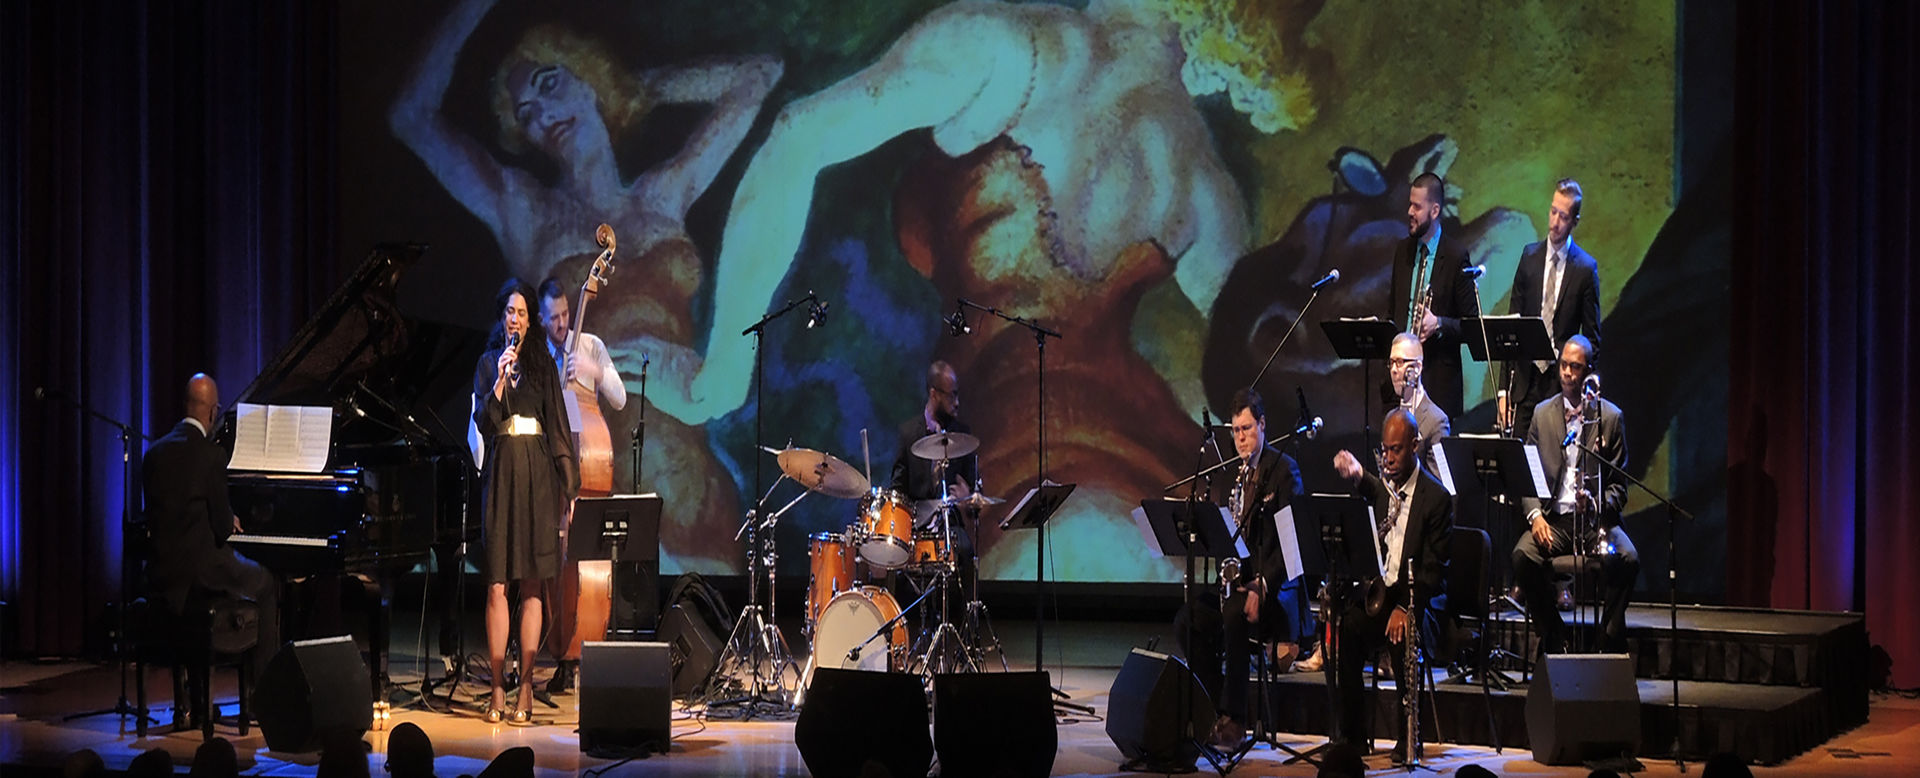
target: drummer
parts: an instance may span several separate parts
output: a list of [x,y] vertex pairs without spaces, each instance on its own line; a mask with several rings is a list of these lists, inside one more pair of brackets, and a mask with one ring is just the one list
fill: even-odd
[[[891,487],[914,504],[916,529],[922,532],[938,529],[932,505],[943,496],[940,481],[936,479],[935,470],[939,463],[916,455],[911,451],[915,441],[936,433],[970,433],[970,426],[958,417],[960,402],[958,378],[952,366],[944,361],[933,361],[926,370],[926,398],[921,415],[904,423],[900,429],[900,447],[892,469]],[[969,453],[951,460],[945,467],[946,497],[953,502],[970,497],[978,486],[977,454]],[[955,509],[951,514],[952,547],[959,574],[955,582],[966,581],[973,573],[973,545],[967,528],[973,513],[967,509]]]

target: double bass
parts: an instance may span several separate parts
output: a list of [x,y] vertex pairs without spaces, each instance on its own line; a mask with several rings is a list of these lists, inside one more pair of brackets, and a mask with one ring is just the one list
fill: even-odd
[[[556,659],[569,663],[579,660],[584,639],[599,639],[606,634],[611,612],[611,564],[603,560],[578,561],[569,559],[563,563],[557,582],[553,625],[559,635],[548,644]],[[580,421],[573,434],[581,480],[580,497],[609,496],[613,491],[613,453],[610,431],[599,404],[598,390],[575,380],[567,380],[566,402],[572,415]],[[608,224],[600,224],[594,238],[603,251],[592,264],[581,287],[566,340],[561,366],[574,354],[584,323],[588,303],[593,300],[614,270],[615,234]],[[564,672],[554,680],[565,684]]]

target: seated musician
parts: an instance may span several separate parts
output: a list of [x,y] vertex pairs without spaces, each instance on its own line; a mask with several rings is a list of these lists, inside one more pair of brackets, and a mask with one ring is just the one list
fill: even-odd
[[[1586,551],[1601,550],[1601,586],[1604,602],[1602,649],[1609,652],[1626,651],[1624,612],[1640,568],[1636,550],[1618,520],[1626,492],[1625,483],[1608,472],[1598,473],[1605,485],[1600,495],[1592,495],[1581,481],[1581,460],[1588,456],[1579,446],[1584,443],[1618,466],[1625,467],[1627,453],[1621,409],[1598,396],[1586,397],[1585,388],[1595,370],[1597,351],[1584,335],[1572,335],[1563,346],[1557,363],[1561,392],[1535,406],[1526,442],[1536,447],[1554,499],[1548,503],[1531,497],[1522,501],[1529,529],[1520,536],[1512,552],[1514,576],[1525,596],[1527,610],[1539,633],[1541,653],[1562,653],[1567,647],[1565,623],[1560,615],[1551,566],[1552,558],[1574,554],[1576,542]],[[1580,529],[1575,514],[1597,515],[1597,524]],[[1586,468],[1587,475],[1605,467],[1593,461]]]
[[[926,370],[927,396],[920,415],[903,423],[900,429],[900,447],[891,470],[890,487],[915,504],[941,498],[941,484],[933,472],[937,463],[915,456],[910,449],[915,440],[940,432],[969,433],[972,427],[958,417],[960,402],[957,374],[946,361],[933,361]],[[965,582],[974,574],[973,546],[969,523],[976,511],[964,508],[952,512],[950,524],[953,556],[956,564],[956,582]],[[978,454],[968,454],[949,463],[946,470],[946,497],[957,500],[970,497],[978,484]],[[924,523],[929,517],[916,515],[916,522],[922,531],[928,530]]]
[[259,607],[258,639],[253,668],[257,678],[279,647],[277,600],[279,584],[273,575],[229,546],[226,538],[244,530],[229,504],[227,466],[229,454],[209,439],[218,406],[218,389],[212,377],[196,373],[186,387],[186,416],[147,450],[143,472],[143,489],[151,555],[147,564],[148,583],[162,596],[172,613],[182,614],[191,588],[254,601]]
[[[1390,409],[1383,424],[1379,478],[1364,471],[1352,453],[1342,450],[1334,457],[1334,467],[1375,510],[1385,587],[1384,608],[1369,614],[1364,596],[1350,597],[1342,614],[1336,645],[1331,648],[1336,661],[1328,663],[1329,683],[1336,688],[1337,742],[1357,742],[1370,747],[1372,738],[1366,726],[1370,718],[1361,683],[1362,665],[1386,643],[1396,679],[1410,679],[1402,641],[1411,637],[1421,614],[1408,612],[1409,602],[1419,612],[1439,592],[1445,577],[1449,538],[1453,522],[1452,499],[1441,483],[1418,465],[1417,421],[1407,408]],[[1405,731],[1393,753],[1396,765],[1407,755]],[[1404,570],[1410,557],[1414,562],[1411,600]]]
[[[567,292],[555,277],[547,277],[538,288],[540,315],[547,349],[561,375],[561,384],[571,390],[575,384],[583,386],[595,399],[615,411],[623,409],[627,401],[627,391],[606,347],[600,338],[582,329],[577,336],[572,354],[567,353],[567,337],[574,323]],[[564,560],[558,577],[550,624],[557,631],[546,643],[559,664],[546,690],[553,695],[573,689],[578,666],[578,655],[573,637],[578,607],[578,561]],[[569,426],[577,437],[582,430],[583,418],[570,397],[568,404]],[[570,507],[563,519],[563,537],[571,524]],[[581,452],[582,464],[586,461],[585,452]],[[588,636],[587,639],[598,640],[601,636]]]
[[[1290,504],[1301,483],[1297,462],[1267,443],[1263,400],[1256,390],[1244,389],[1234,395],[1230,420],[1236,452],[1242,458],[1229,504],[1251,557],[1238,561],[1239,572],[1232,583],[1232,593],[1219,610],[1221,626],[1214,628],[1211,608],[1201,608],[1190,617],[1181,619],[1180,640],[1187,640],[1186,623],[1192,623],[1193,645],[1186,647],[1194,669],[1218,705],[1218,716],[1209,740],[1217,747],[1232,748],[1242,744],[1250,716],[1248,704],[1249,660],[1255,641],[1277,641],[1283,656],[1291,656],[1303,609],[1295,587],[1288,587],[1288,574],[1273,517]],[[1225,654],[1224,684],[1219,674],[1221,648]]]
[[1450,419],[1446,412],[1428,397],[1421,379],[1424,366],[1424,348],[1418,337],[1411,333],[1403,332],[1396,336],[1391,344],[1390,375],[1392,394],[1387,403],[1390,408],[1396,404],[1411,411],[1417,421],[1418,433],[1418,456],[1421,465],[1430,473],[1438,473],[1434,451],[1441,438],[1450,435]]

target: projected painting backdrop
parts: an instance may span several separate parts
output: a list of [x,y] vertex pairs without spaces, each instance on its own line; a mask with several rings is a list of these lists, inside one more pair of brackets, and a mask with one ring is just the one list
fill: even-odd
[[[1409,18],[1394,5],[1147,0],[1087,3],[587,3],[566,7],[467,0],[423,9],[357,3],[341,17],[362,50],[343,53],[349,163],[380,183],[342,197],[345,240],[425,240],[441,255],[410,277],[416,313],[483,328],[489,294],[506,274],[578,288],[602,221],[620,234],[614,283],[591,306],[586,327],[607,341],[633,395],[648,361],[647,398],[615,419],[615,443],[645,413],[644,489],[667,499],[663,568],[737,572],[745,563],[733,530],[778,470],[753,444],[759,414],[767,445],[821,448],[861,466],[860,430],[870,431],[874,470],[883,481],[901,442],[897,431],[924,403],[923,369],[932,358],[950,361],[961,376],[962,414],[984,441],[980,465],[987,493],[1016,498],[1039,474],[1036,396],[1043,358],[1027,330],[974,313],[972,335],[953,339],[940,322],[960,297],[1041,322],[1064,336],[1045,345],[1046,477],[1080,486],[1049,534],[1050,578],[1085,581],[1177,581],[1180,568],[1149,553],[1126,513],[1195,467],[1203,404],[1218,412],[1257,369],[1322,273],[1343,271],[1260,385],[1275,429],[1293,420],[1298,386],[1332,434],[1296,449],[1311,488],[1337,488],[1326,461],[1339,446],[1358,447],[1363,368],[1334,358],[1315,321],[1383,311],[1391,243],[1404,236],[1407,183],[1428,170],[1448,179],[1446,225],[1489,270],[1479,289],[1487,310],[1502,313],[1521,246],[1540,238],[1554,179],[1579,177],[1588,193],[1578,240],[1599,258],[1607,313],[1675,211],[1673,7],[1649,2],[1585,11],[1551,4],[1503,14],[1477,10]],[[781,523],[782,572],[804,572],[804,535],[847,525],[854,505],[810,496]],[[1627,404],[1629,429],[1664,466],[1654,479],[1720,492],[1718,469],[1684,467],[1663,417],[1641,426]],[[979,543],[987,577],[1031,578],[1035,557],[1032,534],[985,527]],[[762,390],[754,391],[754,340],[739,333],[766,313],[812,290],[832,305],[820,328],[792,315],[767,329]],[[1701,343],[1649,342],[1659,353],[1609,356],[1638,370],[1700,361]],[[1494,377],[1469,361],[1467,431],[1488,428]],[[1725,272],[1694,293],[1724,311]]]

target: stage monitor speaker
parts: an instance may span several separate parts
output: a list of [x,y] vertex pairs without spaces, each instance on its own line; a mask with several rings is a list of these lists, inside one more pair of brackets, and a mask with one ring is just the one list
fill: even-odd
[[669,653],[672,693],[677,697],[690,695],[713,673],[720,651],[720,639],[700,616],[684,604],[676,604],[666,614],[657,633],[659,640],[669,646]]
[[[934,754],[924,690],[918,675],[821,667],[815,669],[794,727],[794,741],[809,772],[822,778],[863,775],[866,764],[874,762],[892,776],[919,776],[927,774]],[[943,775],[964,774],[943,769]]]
[[1046,672],[1005,673],[936,674],[934,686],[934,743],[943,775],[968,776],[1048,776],[1058,748],[1057,724],[1054,717],[1050,679]]
[[1215,718],[1213,701],[1183,661],[1177,657],[1136,648],[1127,656],[1109,694],[1106,733],[1131,764],[1136,764],[1153,772],[1190,771],[1199,755],[1197,744],[1208,737]]
[[320,750],[331,737],[359,738],[372,726],[373,708],[370,673],[350,635],[289,643],[280,649],[257,680],[252,695],[252,707],[269,750],[299,754]]
[[1568,654],[1546,656],[1538,663],[1527,694],[1525,715],[1528,736],[1535,762],[1551,765],[1576,765],[1595,760],[1637,755],[1641,742],[1640,701],[1631,659],[1625,654]]
[[662,642],[616,642],[588,641],[582,647],[579,688],[579,744],[581,752],[667,752],[671,744],[671,704],[670,647]]

